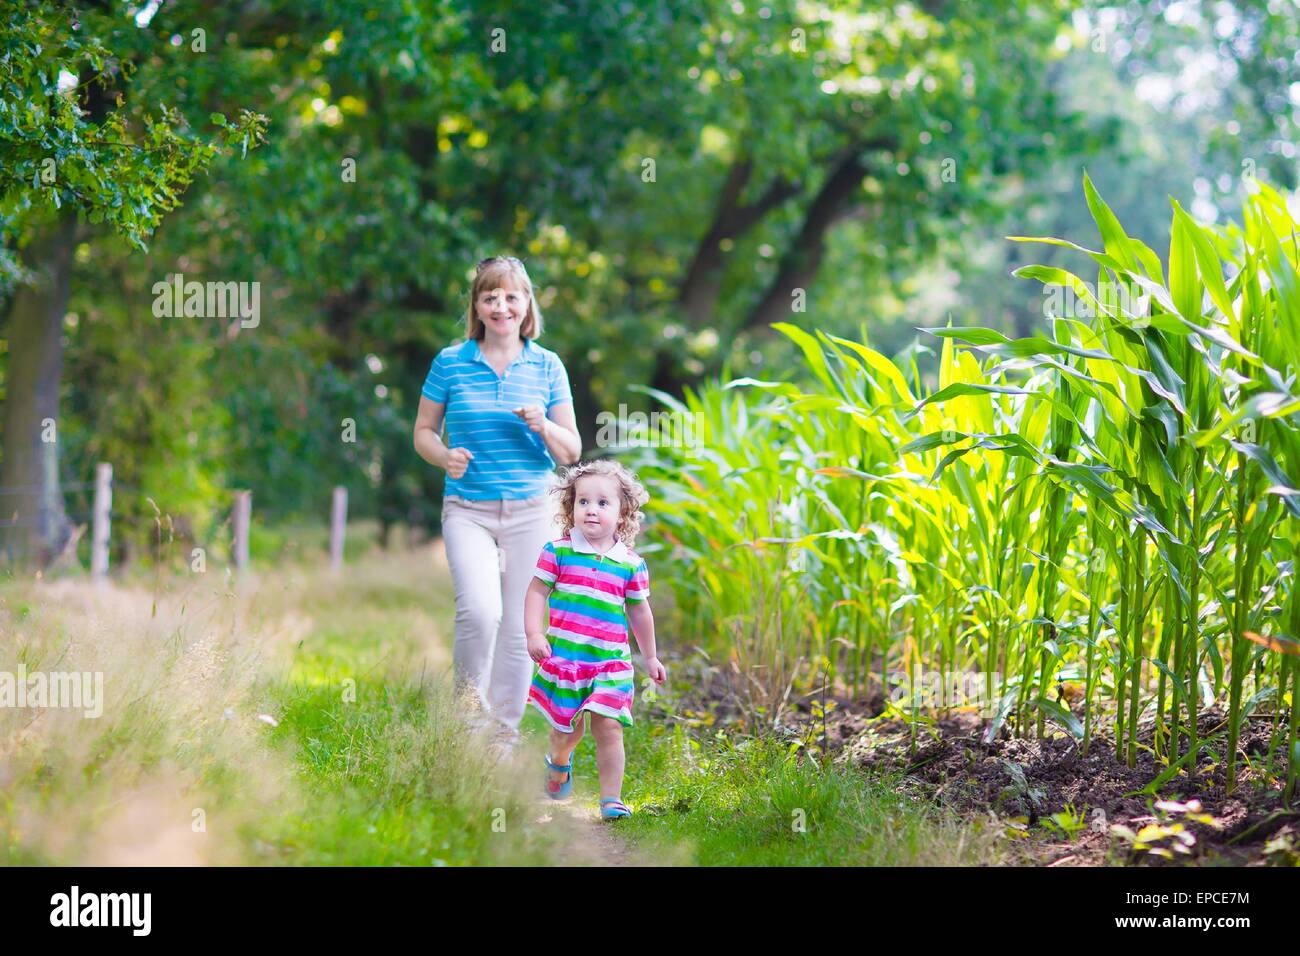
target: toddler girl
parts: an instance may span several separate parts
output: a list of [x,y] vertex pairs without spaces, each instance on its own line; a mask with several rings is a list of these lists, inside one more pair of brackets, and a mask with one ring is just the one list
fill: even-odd
[[[591,731],[596,742],[602,819],[631,816],[620,798],[625,763],[621,728],[632,725],[634,675],[627,633],[630,624],[652,680],[662,685],[667,674],[657,657],[647,564],[630,549],[640,528],[641,506],[649,499],[636,477],[619,463],[601,460],[574,465],[553,490],[560,500],[561,538],[545,544],[525,597],[524,622],[529,654],[539,666],[529,690],[529,702],[541,711],[551,725],[546,794],[558,800],[571,794],[571,756],[583,733],[584,711],[590,712]],[[543,634],[543,614],[549,605],[549,626]]]

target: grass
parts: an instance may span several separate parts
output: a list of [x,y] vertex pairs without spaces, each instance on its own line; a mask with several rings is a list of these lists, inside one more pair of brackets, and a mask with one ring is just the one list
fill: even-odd
[[467,730],[446,678],[453,603],[447,572],[423,552],[369,553],[336,579],[320,566],[296,565],[263,574],[229,591],[218,576],[165,579],[158,593],[129,586],[100,589],[76,580],[0,585],[0,670],[90,670],[105,674],[104,715],[94,721],[67,710],[0,709],[0,864],[327,865],[529,865],[641,861],[712,864],[990,863],[1004,860],[993,831],[947,818],[893,786],[846,769],[816,770],[766,741],[690,736],[662,707],[643,706],[628,737],[628,796],[640,812],[632,821],[599,831],[596,820],[594,749],[585,741],[577,754],[578,801],[568,814],[539,800],[544,727],[531,713],[524,730],[532,739],[514,761],[494,766]]
[[283,718],[271,736],[296,752],[300,772],[313,797],[310,808],[279,821],[274,841],[283,863],[318,865],[411,865],[488,864],[539,865],[555,850],[546,833],[527,823],[534,814],[522,787],[501,782],[460,723],[447,688],[432,689],[411,681],[395,685],[366,683],[360,686],[356,703],[344,702],[336,688],[286,684],[274,688]]
[[643,794],[641,812],[628,829],[628,836],[648,846],[685,845],[693,848],[695,861],[710,865],[962,865],[1008,863],[1001,835],[980,820],[962,821],[897,788],[895,781],[840,767],[818,769],[807,762],[799,763],[776,742],[762,737],[735,741],[723,737],[702,742],[680,735],[645,738],[634,749],[635,777],[633,786]]
[[[994,865],[1016,862],[1002,829],[980,819],[964,820],[901,787],[897,778],[869,775],[844,766],[820,767],[769,737],[730,736],[724,730],[702,737],[665,721],[660,713],[624,733],[627,764],[623,796],[634,808],[634,817],[612,826],[646,857],[712,866],[837,865],[851,866]],[[595,747],[587,735],[574,753],[575,799],[594,815],[598,792]],[[545,741],[546,725],[530,708],[524,724],[525,731]]]
[[336,580],[317,565],[279,570],[227,592],[217,576],[169,579],[159,595],[128,587],[97,589],[83,582],[13,583],[0,588],[0,668],[100,671],[106,676],[104,715],[93,721],[67,710],[0,710],[0,864],[286,864],[533,865],[564,857],[574,829],[563,821],[537,824],[530,778],[509,766],[495,767],[467,735],[448,686],[434,676],[447,662],[436,615],[449,621],[450,590],[426,552],[370,556]]

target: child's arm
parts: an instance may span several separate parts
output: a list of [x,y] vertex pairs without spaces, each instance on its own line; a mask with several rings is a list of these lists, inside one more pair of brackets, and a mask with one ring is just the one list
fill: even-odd
[[524,624],[529,656],[535,661],[540,662],[551,656],[552,650],[544,634],[544,617],[551,585],[534,576],[527,589],[524,602]]
[[657,656],[657,650],[653,614],[648,600],[629,604],[627,611],[628,617],[638,647],[645,661],[650,677],[661,685],[666,679],[666,671]]

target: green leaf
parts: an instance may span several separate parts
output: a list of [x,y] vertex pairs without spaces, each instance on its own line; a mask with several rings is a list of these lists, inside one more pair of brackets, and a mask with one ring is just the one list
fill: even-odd
[[912,454],[931,450],[942,445],[951,444],[969,437],[965,434],[953,431],[941,431],[932,433],[910,441],[898,449],[898,455]]
[[[1226,318],[1234,319],[1232,300],[1224,283],[1220,260],[1205,232],[1191,219],[1174,199],[1175,220],[1183,223],[1184,233],[1190,239],[1201,278],[1205,285],[1213,301]],[[1173,271],[1171,265],[1171,284],[1173,280]]]
[[830,340],[854,351],[862,360],[867,367],[879,377],[890,383],[896,393],[900,401],[911,403],[914,399],[902,374],[895,363],[881,354],[861,344],[832,335],[829,335]]
[[1083,180],[1086,201],[1098,227],[1106,252],[1116,260],[1126,271],[1137,272],[1138,263],[1131,248],[1129,238],[1118,220],[1096,190],[1085,170]]
[[1217,423],[1212,428],[1192,434],[1191,440],[1194,447],[1204,448],[1216,440],[1224,433],[1246,419],[1255,417],[1272,418],[1294,414],[1300,411],[1300,398],[1281,392],[1266,391],[1254,394],[1229,415],[1222,415]]
[[785,335],[795,342],[804,354],[808,364],[820,381],[829,389],[835,389],[836,385],[827,365],[824,351],[815,338],[800,328],[789,323],[777,322],[770,326]]
[[1178,311],[1184,318],[1194,321],[1201,321],[1201,288],[1198,281],[1195,249],[1184,217],[1175,214],[1171,231],[1169,262],[1169,284],[1171,297]]
[[1125,794],[1124,797],[1132,797],[1150,794],[1156,794],[1165,783],[1172,778],[1184,767],[1189,763],[1195,751],[1190,750],[1179,759],[1169,766],[1143,788]]
[[1015,703],[1018,696],[1018,688],[1012,687],[1005,691],[1003,696],[983,737],[983,743],[992,743],[996,738],[998,732]]
[[1033,702],[1045,715],[1061,726],[1070,734],[1077,739],[1082,739],[1084,731],[1082,724],[1074,714],[1055,701],[1043,698],[1039,698]]
[[1034,395],[1041,394],[1035,391],[1013,386],[956,382],[934,393],[915,405],[913,409],[903,415],[905,419],[917,415],[926,404],[943,402],[956,397],[989,394]]
[[[1300,488],[1296,487],[1296,482],[1284,473],[1266,448],[1258,444],[1238,442],[1229,438],[1229,444],[1240,453],[1255,462],[1274,484],[1265,491],[1269,494],[1275,494],[1281,496],[1284,504],[1294,517],[1300,518]],[[1239,474],[1237,481],[1244,480]]]

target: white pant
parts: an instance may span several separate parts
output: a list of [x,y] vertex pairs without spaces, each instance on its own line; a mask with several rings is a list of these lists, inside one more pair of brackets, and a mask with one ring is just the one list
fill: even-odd
[[442,519],[444,542],[456,595],[456,607],[453,662],[458,682],[473,689],[491,716],[509,729],[516,729],[522,718],[534,667],[528,654],[524,626],[524,597],[545,542],[557,537],[560,529],[554,522],[558,504],[551,493],[525,499],[476,501],[453,495],[444,496]]

